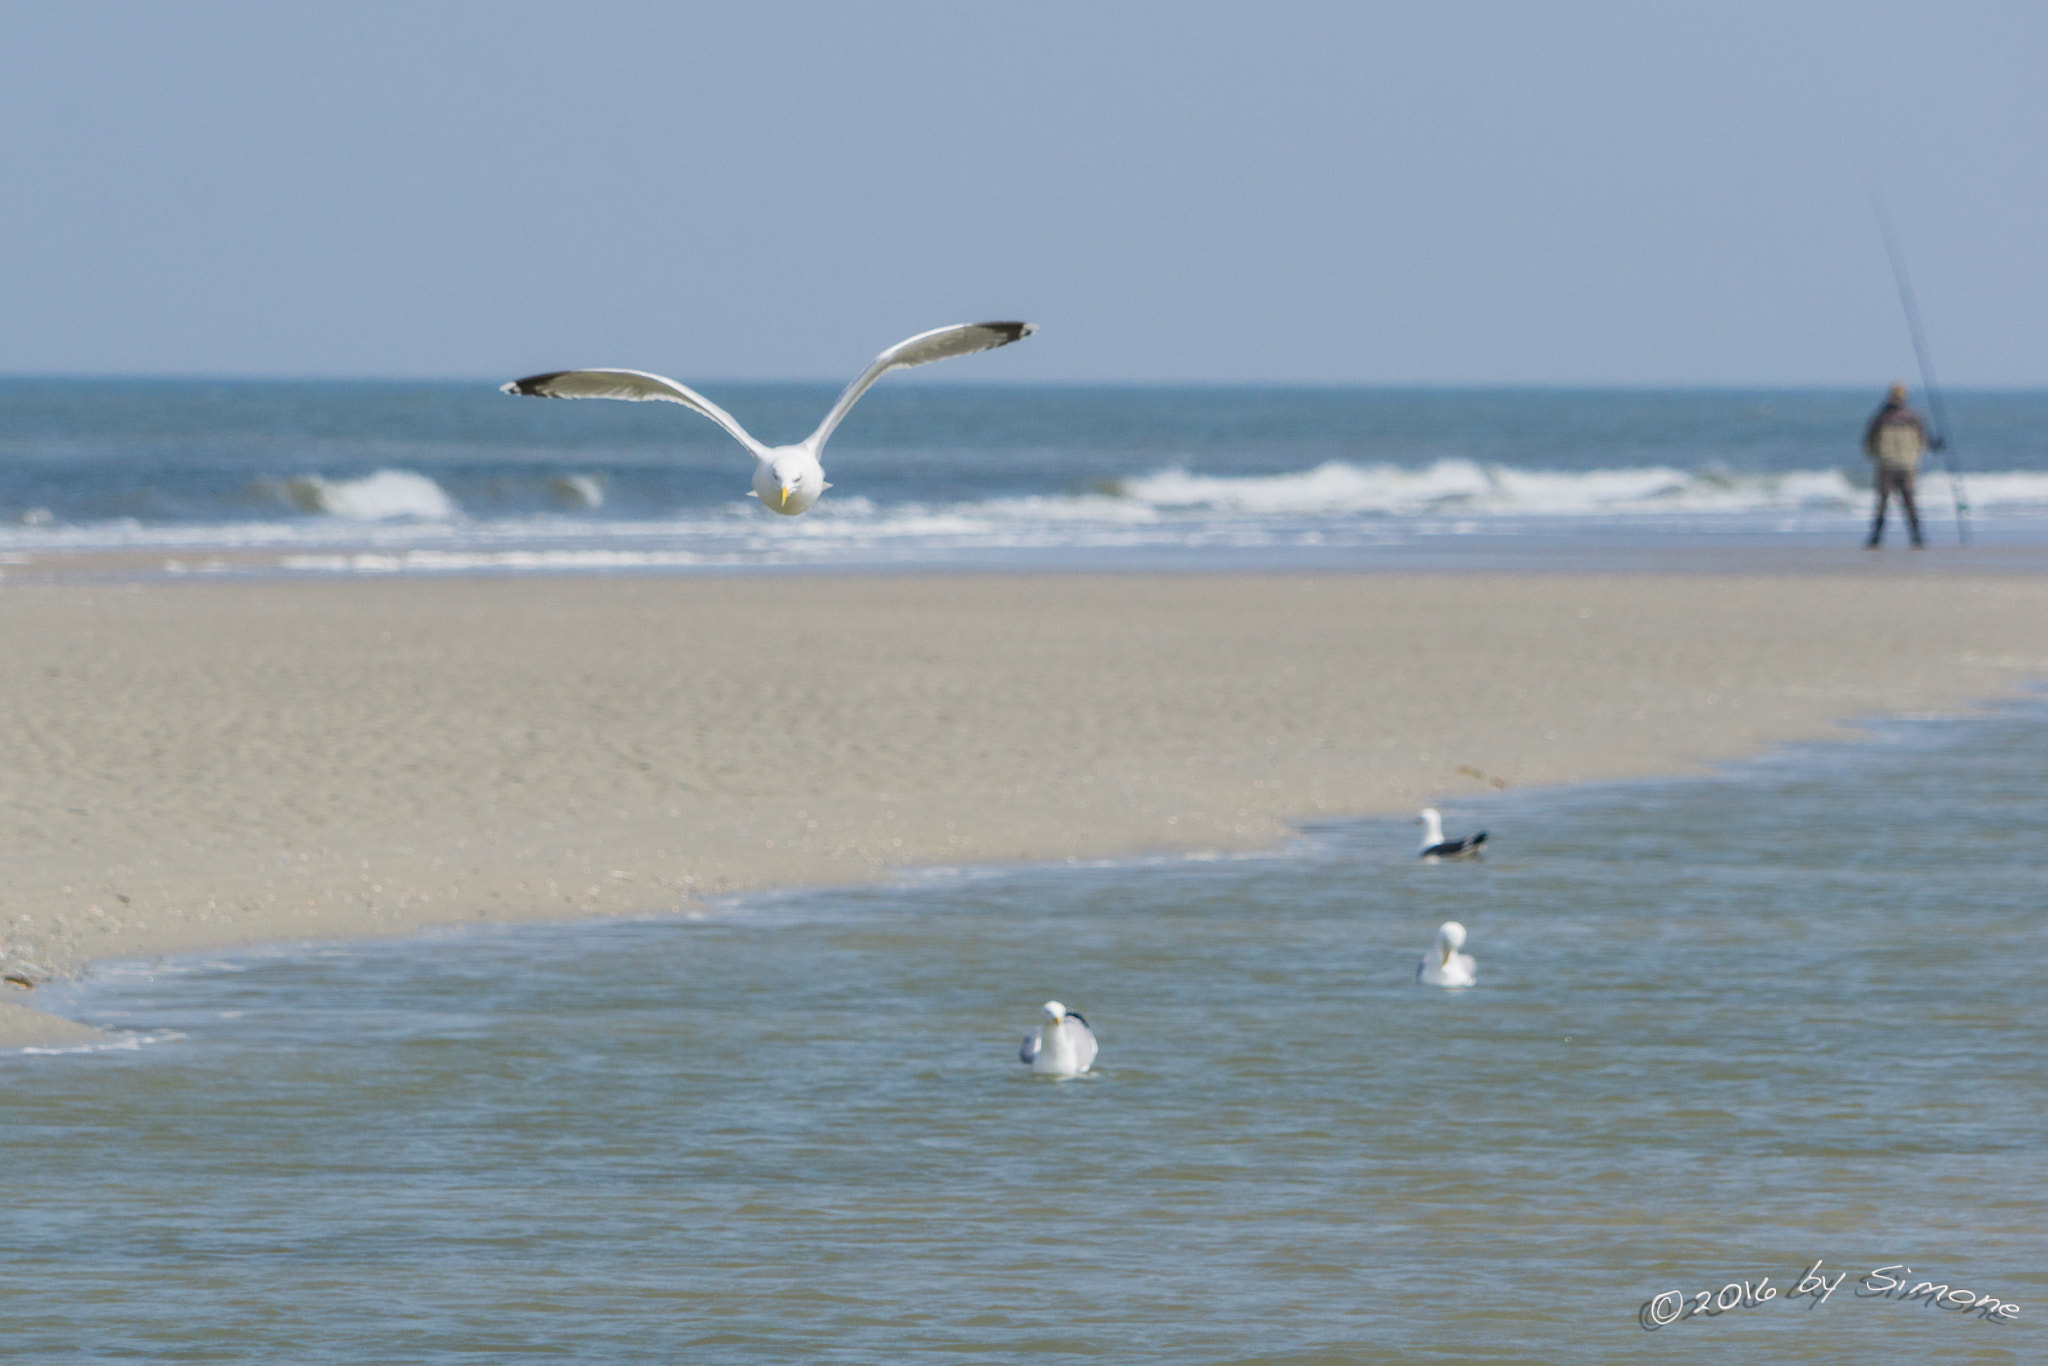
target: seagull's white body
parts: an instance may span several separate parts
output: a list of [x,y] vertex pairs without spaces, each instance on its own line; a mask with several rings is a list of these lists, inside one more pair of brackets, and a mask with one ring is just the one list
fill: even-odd
[[1036,332],[1036,325],[1025,322],[991,322],[944,327],[914,336],[885,350],[843,392],[817,429],[801,443],[770,448],[755,439],[728,413],[684,385],[661,376],[637,370],[609,369],[554,372],[528,377],[500,386],[508,394],[561,398],[605,398],[632,401],[663,401],[681,404],[717,422],[756,458],[751,493],[772,511],[793,517],[811,508],[828,488],[820,458],[825,442],[861,395],[887,371],[922,365],[1008,344]]
[[1048,1001],[1043,1008],[1047,1022],[1025,1036],[1018,1058],[1036,1073],[1064,1077],[1071,1077],[1089,1071],[1097,1052],[1097,1044],[1092,1029],[1084,1018],[1068,1010],[1058,1001]]
[[1417,981],[1423,984],[1444,987],[1465,987],[1476,983],[1476,961],[1474,957],[1459,951],[1466,939],[1466,930],[1459,922],[1449,921],[1440,926],[1434,944],[1418,966]]
[[1435,808],[1424,808],[1419,813],[1418,820],[1424,827],[1424,833],[1418,853],[1425,860],[1434,861],[1445,858],[1458,858],[1478,855],[1487,837],[1487,832],[1482,831],[1473,836],[1456,840],[1446,840],[1443,835],[1440,814]]

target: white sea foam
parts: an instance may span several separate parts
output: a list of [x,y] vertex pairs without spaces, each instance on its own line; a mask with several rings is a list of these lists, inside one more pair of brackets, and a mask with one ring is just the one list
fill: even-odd
[[20,1054],[45,1056],[136,1051],[151,1045],[182,1040],[187,1037],[183,1032],[172,1030],[160,1030],[147,1033],[124,1031],[115,1033],[105,1040],[87,1041],[69,1045],[25,1046],[19,1049]]
[[506,550],[452,551],[421,549],[397,553],[315,554],[282,556],[278,566],[286,571],[375,574],[499,571],[599,571],[686,567],[704,563],[704,556],[684,551],[579,550]]
[[[1154,509],[1272,515],[1374,514],[1392,516],[1618,517],[1860,510],[1869,498],[1868,488],[1837,469],[1762,473],[1642,467],[1577,472],[1529,470],[1448,458],[1422,468],[1330,462],[1306,470],[1276,475],[1230,477],[1196,475],[1178,467],[1121,481],[1117,488],[1125,499]],[[2048,513],[2048,473],[1988,472],[1965,477],[1967,497],[1983,510],[2031,514]],[[1923,470],[1919,492],[1921,504],[1937,512],[1953,509],[1949,480],[1939,468]]]
[[[1257,514],[1503,515],[1552,516],[1691,514],[1848,508],[1864,495],[1837,471],[1801,471],[1782,474],[1739,474],[1646,467],[1574,472],[1527,470],[1450,458],[1422,468],[1329,462],[1309,470],[1269,476],[1222,477],[1194,475],[1179,467],[1121,482],[1120,491],[1129,499],[1162,509],[1199,509]],[[2048,480],[2043,480],[2042,501],[2048,504]]]
[[316,475],[297,477],[286,486],[292,501],[303,510],[364,522],[410,519],[432,521],[446,521],[458,514],[454,503],[432,479],[411,471],[385,469],[355,480],[329,480]]
[[[989,556],[1057,558],[1064,554],[1334,550],[1391,546],[1449,537],[1577,535],[1655,526],[1658,535],[1692,532],[1850,534],[1867,514],[1871,495],[1846,470],[1808,470],[1774,474],[1644,467],[1572,473],[1445,460],[1419,467],[1332,462],[1280,474],[1222,476],[1169,467],[1072,495],[1033,494],[946,503],[881,502],[859,495],[829,498],[804,519],[775,519],[747,500],[635,518],[590,516],[588,497],[606,498],[596,481],[574,494],[582,511],[483,518],[464,516],[440,486],[419,474],[390,468],[358,480],[298,480],[294,496],[326,515],[273,520],[155,525],[129,520],[33,527],[0,523],[0,556],[99,549],[164,551],[166,573],[237,573],[271,564],[297,573],[621,572],[846,563],[908,565]],[[1970,475],[1966,489],[1984,527],[2032,541],[2048,523],[2048,473],[2001,471]],[[1953,514],[1949,480],[1938,467],[1922,472],[1922,515],[1943,521]]]
[[[1964,482],[1967,501],[1972,507],[1990,511],[2029,513],[2048,512],[2048,475],[2029,472],[1987,472],[1965,476]],[[1952,508],[1947,478],[1938,471],[1922,472],[1919,483],[1920,499],[1924,506],[1930,502],[1944,509]]]

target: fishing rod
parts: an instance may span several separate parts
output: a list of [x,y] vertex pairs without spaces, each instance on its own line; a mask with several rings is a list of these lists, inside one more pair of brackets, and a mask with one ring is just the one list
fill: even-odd
[[1949,446],[1949,428],[1940,391],[1936,382],[1917,305],[1900,248],[1881,194],[1875,194],[1872,202],[1890,262],[1920,369],[1934,427],[1933,448],[1941,453],[1950,478],[1960,545],[1969,545],[1968,505],[1960,468]]

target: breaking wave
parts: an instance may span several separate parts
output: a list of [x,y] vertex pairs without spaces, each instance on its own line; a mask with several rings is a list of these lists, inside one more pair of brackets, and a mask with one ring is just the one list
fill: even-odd
[[331,480],[315,475],[302,476],[286,482],[285,491],[291,503],[302,511],[364,522],[400,520],[445,521],[457,516],[456,504],[432,479],[411,471],[387,469],[354,480]]
[[[1741,475],[1718,471],[1694,472],[1658,467],[1569,472],[1527,470],[1448,458],[1422,468],[1329,462],[1307,470],[1267,476],[1229,477],[1195,475],[1179,467],[1118,482],[1117,495],[1160,510],[1200,510],[1259,515],[1375,514],[1389,516],[1593,516],[1761,512],[1848,509],[1865,496],[1841,471],[1815,471]],[[2048,479],[2043,480],[2041,496],[2048,503]]]
[[[1148,555],[1326,554],[1425,543],[1447,536],[1570,537],[1649,530],[1658,538],[1699,533],[1851,535],[1868,512],[1870,492],[1856,470],[1809,469],[1772,473],[1648,466],[1572,472],[1530,469],[1449,458],[1418,466],[1331,461],[1275,474],[1220,475],[1174,466],[1098,483],[1092,489],[925,501],[835,493],[800,520],[775,518],[743,499],[681,507],[600,475],[561,475],[545,486],[555,510],[492,516],[465,511],[442,485],[420,473],[389,467],[358,478],[305,477],[268,484],[265,493],[312,516],[149,523],[134,519],[69,523],[44,517],[0,522],[0,576],[45,551],[120,549],[161,551],[166,573],[231,573],[267,565],[290,573],[667,572],[812,565],[1055,564],[1081,557]],[[2048,472],[2006,471],[1970,474],[1967,494],[1983,525],[2032,543],[2048,535]],[[1944,519],[1954,512],[1950,480],[1937,468],[1919,482],[1923,515]],[[487,506],[486,495],[458,481],[455,487]]]

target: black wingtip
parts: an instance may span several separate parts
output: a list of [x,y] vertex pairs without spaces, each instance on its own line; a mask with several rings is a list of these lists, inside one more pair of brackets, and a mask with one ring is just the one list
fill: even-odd
[[1487,839],[1487,832],[1482,831],[1471,837],[1470,844],[1473,848],[1485,843]]
[[1035,323],[1021,321],[996,321],[976,324],[976,326],[1001,334],[1001,340],[994,345],[1006,345],[1033,334],[1039,329]]
[[501,392],[512,395],[546,397],[552,397],[546,391],[545,386],[550,382],[569,372],[549,372],[519,379],[499,386]]

